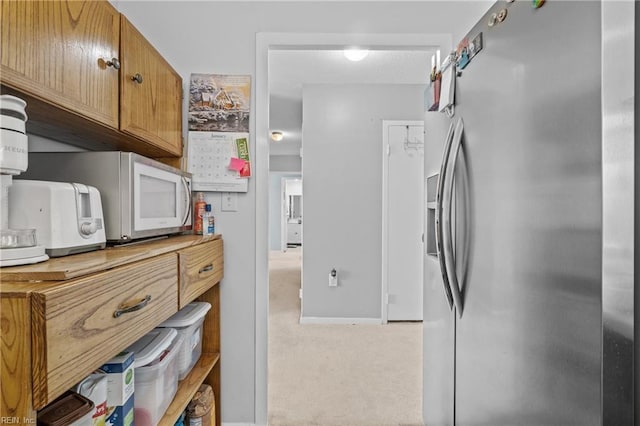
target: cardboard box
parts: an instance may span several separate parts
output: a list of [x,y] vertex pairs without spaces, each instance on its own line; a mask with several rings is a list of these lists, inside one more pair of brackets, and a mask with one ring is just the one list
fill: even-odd
[[134,400],[133,395],[122,405],[113,407],[109,407],[106,422],[106,426],[130,426],[134,425]]
[[125,352],[119,354],[101,367],[100,370],[107,374],[107,408],[106,426],[130,426],[134,424],[134,356],[133,352]]

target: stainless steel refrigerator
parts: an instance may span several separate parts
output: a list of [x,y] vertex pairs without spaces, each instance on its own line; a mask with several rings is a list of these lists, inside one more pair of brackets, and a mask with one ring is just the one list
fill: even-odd
[[[636,3],[629,1],[548,1],[544,3],[525,1],[500,1],[490,8],[463,40],[450,67],[442,70],[440,111],[425,112],[424,394],[423,412],[425,425],[632,425],[634,421],[634,363],[634,299],[635,227],[635,110]],[[453,99],[453,105],[443,109],[447,99]]]

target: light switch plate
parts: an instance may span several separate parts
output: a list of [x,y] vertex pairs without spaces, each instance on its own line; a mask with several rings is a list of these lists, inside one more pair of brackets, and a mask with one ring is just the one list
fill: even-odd
[[233,192],[222,192],[221,195],[222,199],[221,206],[221,211],[237,211],[237,193]]

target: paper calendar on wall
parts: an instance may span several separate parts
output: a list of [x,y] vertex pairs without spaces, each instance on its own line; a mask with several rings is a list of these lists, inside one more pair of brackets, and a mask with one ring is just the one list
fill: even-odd
[[192,175],[192,189],[198,191],[244,192],[248,192],[248,179],[251,175],[251,165],[249,158],[248,133],[216,132],[196,132],[190,131],[188,137],[188,162],[187,169]]
[[251,175],[251,163],[249,157],[249,127],[251,80],[249,75],[191,74],[190,80],[188,121],[189,125],[187,170],[192,174],[192,189],[201,191],[248,192],[248,179]]

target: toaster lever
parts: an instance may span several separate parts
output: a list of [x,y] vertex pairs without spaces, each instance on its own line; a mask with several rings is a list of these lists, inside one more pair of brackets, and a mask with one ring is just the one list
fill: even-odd
[[72,183],[75,192],[78,227],[79,234],[84,238],[89,238],[96,233],[98,229],[102,229],[102,223],[100,217],[95,217],[97,213],[93,210],[97,207],[92,202],[91,190],[90,187],[84,184],[76,183]]
[[97,225],[95,221],[91,221],[93,222],[83,222],[80,227],[80,230],[83,235],[90,235],[94,234],[97,230]]

